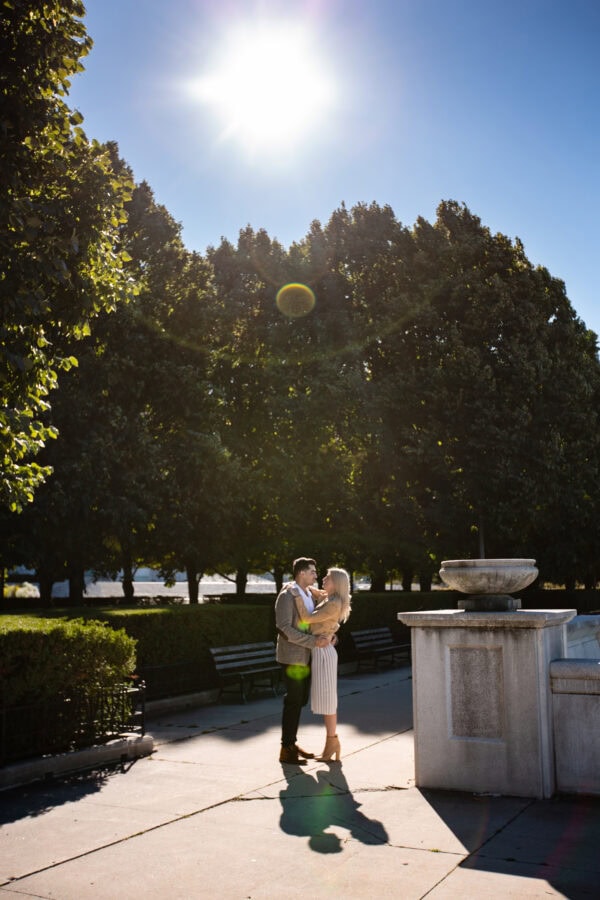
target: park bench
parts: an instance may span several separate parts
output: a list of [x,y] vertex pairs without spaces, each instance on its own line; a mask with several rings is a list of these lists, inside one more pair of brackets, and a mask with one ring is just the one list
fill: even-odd
[[411,644],[398,642],[394,640],[390,627],[380,627],[350,632],[357,655],[359,669],[363,664],[370,665],[376,670],[380,663],[392,665],[399,660],[410,662],[411,654]]
[[281,677],[281,666],[276,660],[274,642],[260,642],[258,643],[226,646],[210,649],[219,681],[221,692],[232,690],[240,690],[244,703],[254,691],[261,687],[269,687],[276,697]]

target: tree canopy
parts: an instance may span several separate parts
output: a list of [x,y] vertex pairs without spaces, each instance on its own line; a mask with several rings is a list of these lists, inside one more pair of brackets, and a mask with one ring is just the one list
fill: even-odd
[[84,5],[80,2],[26,1],[18,3],[3,3],[0,21],[1,95],[0,132],[0,180],[4,194],[0,210],[0,456],[2,463],[0,502],[18,511],[50,472],[49,468],[35,462],[35,456],[46,441],[57,433],[47,422],[48,394],[58,384],[58,372],[76,365],[76,357],[63,351],[65,341],[88,334],[91,320],[102,310],[111,309],[128,294],[129,287],[116,242],[130,180],[113,173],[109,153],[96,142],[87,139],[81,127],[82,115],[69,109],[65,101],[71,77],[82,69],[81,61],[92,45],[83,25]]
[[[0,207],[0,384],[1,522],[5,565],[33,565],[48,597],[53,580],[70,577],[73,595],[82,594],[84,570],[123,575],[125,596],[132,597],[135,567],[150,564],[168,579],[185,570],[193,601],[203,573],[235,572],[240,594],[250,571],[273,571],[278,583],[293,557],[305,553],[370,574],[375,588],[394,575],[408,588],[415,575],[427,587],[444,557],[535,556],[546,580],[595,586],[600,464],[598,419],[599,369],[596,338],[577,317],[560,280],[528,260],[520,240],[493,233],[463,204],[441,201],[434,222],[399,223],[391,207],[373,203],[339,208],[287,250],[263,230],[242,229],[235,244],[224,239],[202,255],[185,249],[179,225],[155,199],[150,185],[137,183],[114,142],[103,147],[85,137],[80,116],[65,104],[70,81],[90,47],[80,2],[29,2],[3,5],[0,45],[3,60],[0,167],[7,202]],[[296,302],[281,303],[281,289],[290,284]]]

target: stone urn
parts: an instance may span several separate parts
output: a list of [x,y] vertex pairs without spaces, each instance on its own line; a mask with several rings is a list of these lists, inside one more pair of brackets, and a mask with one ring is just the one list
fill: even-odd
[[439,574],[442,580],[447,586],[468,596],[458,602],[458,608],[470,611],[497,611],[516,610],[521,608],[521,601],[509,595],[521,590],[533,583],[538,574],[534,559],[472,559],[470,560],[447,560],[442,562]]

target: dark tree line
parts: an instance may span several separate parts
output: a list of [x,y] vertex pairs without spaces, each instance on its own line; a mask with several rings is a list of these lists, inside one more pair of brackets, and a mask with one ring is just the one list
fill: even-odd
[[[5,374],[5,459],[9,460],[3,498],[4,567],[20,563],[35,567],[46,599],[54,581],[69,577],[73,599],[82,595],[84,570],[110,575],[122,570],[125,597],[132,597],[134,569],[142,564],[158,568],[167,580],[184,569],[193,601],[203,573],[236,572],[238,593],[243,593],[248,572],[272,571],[279,583],[293,556],[307,552],[371,576],[373,589],[381,589],[392,574],[408,588],[414,576],[427,588],[443,557],[534,556],[546,581],[595,586],[600,457],[597,416],[600,382],[596,338],[575,315],[562,282],[528,261],[521,243],[490,232],[468,208],[451,200],[440,203],[435,222],[403,226],[390,208],[373,204],[337,209],[325,225],[314,222],[305,238],[286,250],[263,231],[242,230],[236,246],[225,240],[202,256],[184,248],[179,227],[145,184],[136,185],[116,146],[91,145],[63,105],[60,80],[54,79],[56,109],[70,120],[67,146],[76,145],[108,198],[106,207],[95,201],[85,252],[67,246],[65,281],[60,298],[45,257],[32,255],[30,245],[51,229],[43,205],[36,207],[35,231],[24,241],[17,218],[0,251],[34,283],[37,266],[42,301],[33,322],[28,298],[3,281],[1,301],[10,312],[2,343],[8,367],[17,350],[25,361]],[[306,284],[315,295],[315,308],[303,315],[286,315],[276,304],[277,291],[288,283]],[[30,442],[40,450],[34,462],[17,415],[37,365],[39,374]],[[12,175],[11,203],[24,203],[23,160],[4,154],[0,161]],[[71,224],[95,195],[86,184],[70,188],[72,209],[61,213]],[[21,327],[32,343],[39,328],[53,339],[30,353],[17,339]],[[54,359],[79,363],[58,378]],[[36,196],[35,166],[30,160],[30,199]],[[81,16],[80,3],[58,6]],[[62,316],[60,303],[67,304],[73,323]],[[67,36],[74,19],[65,14]]]

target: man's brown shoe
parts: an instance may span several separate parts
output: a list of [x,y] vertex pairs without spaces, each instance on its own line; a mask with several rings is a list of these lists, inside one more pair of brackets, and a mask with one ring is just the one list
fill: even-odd
[[304,750],[296,744],[295,747],[296,750],[298,755],[305,758],[306,759],[313,759],[315,758],[315,754]]
[[306,765],[306,759],[299,756],[298,748],[294,745],[290,746],[283,746],[282,744],[280,753],[279,762],[298,765]]

